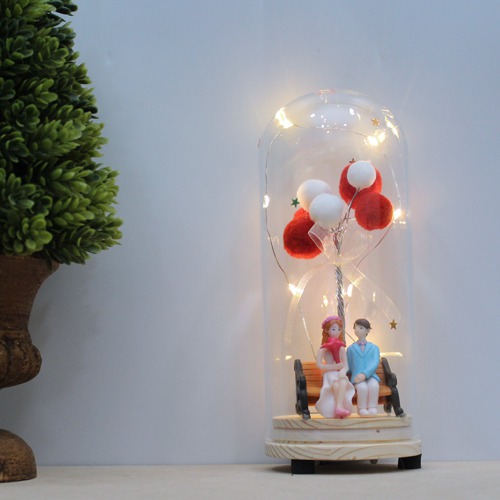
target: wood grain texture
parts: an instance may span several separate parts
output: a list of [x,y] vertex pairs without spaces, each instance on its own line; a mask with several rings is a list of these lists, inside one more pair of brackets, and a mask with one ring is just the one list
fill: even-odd
[[33,452],[26,442],[16,435],[6,430],[0,430],[0,482],[10,482],[27,480],[35,478],[37,473],[35,458]]
[[338,443],[340,444],[326,443],[306,444],[266,442],[266,455],[271,457],[298,460],[370,460],[399,457],[409,457],[421,454],[421,444],[419,440],[405,440],[403,441],[392,441],[373,443]]
[[274,417],[272,435],[270,439],[266,440],[266,456],[296,460],[369,460],[387,458],[411,457],[421,454],[421,442],[414,434],[411,416],[407,415],[400,417],[381,414],[375,417],[361,417],[354,415],[344,419],[325,418],[318,414],[313,413],[310,419],[305,420],[299,415],[287,415]]

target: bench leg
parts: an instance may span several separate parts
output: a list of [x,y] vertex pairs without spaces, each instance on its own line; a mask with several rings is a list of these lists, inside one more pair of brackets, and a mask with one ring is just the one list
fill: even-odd
[[291,459],[291,475],[298,474],[315,474],[315,460],[305,460]]
[[391,391],[391,404],[395,413],[396,416],[404,416],[404,410],[401,408],[400,403],[399,392],[397,388],[392,386]]
[[415,469],[420,469],[421,467],[421,454],[419,455],[406,457],[402,457],[398,459],[398,469],[406,470]]

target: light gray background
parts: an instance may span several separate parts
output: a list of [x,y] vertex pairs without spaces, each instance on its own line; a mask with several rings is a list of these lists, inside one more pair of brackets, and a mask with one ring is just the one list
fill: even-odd
[[77,47],[89,69],[109,143],[102,162],[120,170],[119,215],[125,220],[122,246],[96,256],[84,266],[64,266],[43,286],[32,313],[31,333],[44,358],[41,374],[32,382],[0,392],[0,426],[19,434],[31,444],[40,464],[150,464],[262,462],[265,430],[263,333],[260,270],[260,205],[257,142],[274,111],[296,97],[327,87],[346,88],[365,93],[394,112],[406,133],[409,152],[411,206],[413,219],[416,384],[420,400],[418,420],[426,460],[500,459],[498,379],[499,340],[498,293],[500,110],[498,97],[500,4],[495,0],[477,2],[286,0],[237,1],[233,0],[185,1],[82,0],[72,24],[77,33]]

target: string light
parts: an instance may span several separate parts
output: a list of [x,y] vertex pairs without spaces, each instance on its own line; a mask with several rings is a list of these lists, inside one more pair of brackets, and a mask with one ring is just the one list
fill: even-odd
[[285,112],[285,108],[282,108],[277,111],[275,118],[281,126],[285,129],[287,129],[293,126],[294,124],[288,120],[288,119]]
[[386,133],[384,130],[380,129],[375,132],[373,136],[367,136],[366,140],[365,142],[369,145],[374,147],[379,145],[385,141],[387,137]]
[[402,212],[401,208],[396,208],[398,209],[394,210],[393,216],[393,220],[394,222],[398,222],[401,226],[402,225],[406,224],[406,219],[405,219],[403,211]]
[[303,290],[294,285],[290,283],[289,282],[288,288],[289,286],[289,289],[292,293],[292,295],[301,297]]

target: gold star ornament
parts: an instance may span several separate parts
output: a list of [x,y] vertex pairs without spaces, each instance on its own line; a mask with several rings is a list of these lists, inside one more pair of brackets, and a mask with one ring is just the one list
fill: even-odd
[[380,121],[378,119],[374,118],[371,120],[373,125],[375,126],[379,126],[380,125]]
[[391,329],[392,329],[396,330],[397,328],[398,323],[393,319],[389,324],[390,324]]

